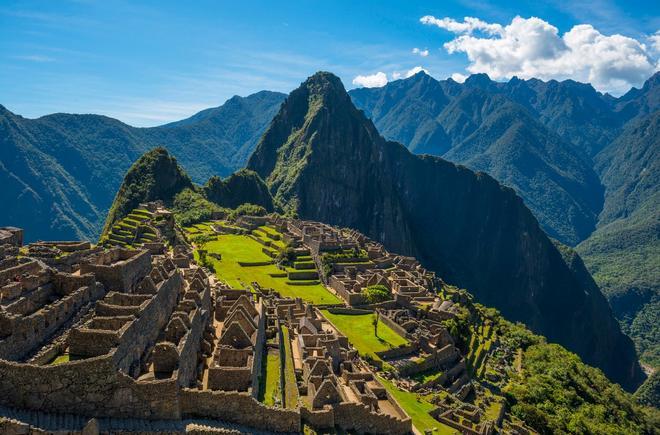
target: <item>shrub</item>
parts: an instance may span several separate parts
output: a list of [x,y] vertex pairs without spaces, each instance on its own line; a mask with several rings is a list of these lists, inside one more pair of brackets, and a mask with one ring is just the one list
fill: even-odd
[[245,203],[230,212],[229,217],[233,220],[240,216],[263,216],[267,214],[267,210],[263,206],[247,203]]
[[187,226],[204,221],[210,220],[215,212],[225,211],[225,210],[207,200],[198,192],[192,189],[188,188],[181,191],[175,196],[172,209],[174,213],[175,219],[180,226]]
[[364,291],[363,294],[368,303],[373,304],[386,301],[392,299],[391,293],[387,287],[383,285],[375,285],[367,287]]

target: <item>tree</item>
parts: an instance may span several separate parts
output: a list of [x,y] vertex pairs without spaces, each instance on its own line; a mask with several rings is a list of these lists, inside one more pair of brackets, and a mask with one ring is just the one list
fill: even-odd
[[386,286],[378,284],[379,285],[373,285],[368,287],[363,291],[363,295],[369,304],[373,304],[385,301],[392,299],[391,292]]
[[372,323],[374,327],[374,334],[377,338],[378,335],[377,328],[378,328],[379,318],[379,311],[376,311],[373,316]]

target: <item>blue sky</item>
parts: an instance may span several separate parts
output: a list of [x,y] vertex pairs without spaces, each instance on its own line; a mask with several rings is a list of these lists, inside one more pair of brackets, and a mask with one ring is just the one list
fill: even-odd
[[[380,72],[388,81],[403,76],[417,66],[439,79],[483,71],[502,81],[513,74],[595,81],[599,90],[618,93],[656,71],[660,23],[658,2],[635,2],[634,6],[612,0],[554,2],[522,1],[518,2],[450,1],[270,1],[151,1],[135,2],[110,0],[0,1],[0,105],[29,118],[55,112],[106,114],[136,126],[151,126],[187,117],[202,109],[219,105],[234,94],[245,95],[264,89],[288,92],[316,70],[329,70],[340,76],[347,88],[355,87],[356,76],[373,77]],[[643,51],[640,65],[612,72],[608,65],[593,66],[587,62],[599,62],[603,55],[593,50],[622,45],[619,40],[606,39],[617,33],[628,38],[629,51],[614,56],[636,56]],[[560,45],[566,50],[561,36],[580,24],[587,24],[601,44],[576,47],[572,55],[556,55],[548,64],[547,49]],[[518,47],[520,32],[535,32],[537,28],[542,34],[534,47]],[[490,34],[486,25],[467,28],[462,18],[473,17],[502,29]],[[480,52],[484,41],[501,51],[499,60],[490,58],[490,45]],[[578,48],[594,54],[594,61],[585,61]],[[369,85],[383,84],[378,80],[356,80]],[[507,27],[517,15],[524,18],[515,26]],[[436,21],[419,22],[423,16],[432,16]],[[516,61],[507,50],[516,50]],[[543,21],[525,21],[534,16]],[[536,56],[531,63],[524,56]]]

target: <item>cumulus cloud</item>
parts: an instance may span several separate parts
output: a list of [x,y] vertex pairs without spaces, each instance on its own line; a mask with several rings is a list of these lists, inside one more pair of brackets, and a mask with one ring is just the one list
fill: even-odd
[[635,39],[618,34],[604,35],[592,26],[587,24],[576,25],[561,36],[556,27],[537,17],[525,18],[517,16],[507,25],[485,22],[477,18],[467,17],[461,22],[448,18],[439,19],[432,16],[424,16],[419,21],[424,24],[436,26],[455,34],[455,38],[443,45],[448,53],[465,53],[469,61],[467,71],[471,73],[486,73],[492,78],[498,80],[514,77],[549,79],[571,79],[582,82],[590,82],[597,90],[619,94],[625,92],[632,86],[638,86],[659,68],[658,59],[658,49],[660,45],[660,32],[648,38],[650,43],[645,44]]
[[377,87],[381,87],[387,84],[388,81],[387,76],[384,72],[378,72],[371,75],[359,75],[354,78],[352,82],[355,86],[356,85],[369,88]]
[[412,77],[414,75],[422,71],[423,71],[428,74],[428,70],[427,70],[421,66],[416,66],[404,72],[396,72],[396,71],[392,73],[392,79],[395,80]]
[[656,57],[660,55],[660,31],[657,31],[656,33],[652,35],[648,38],[651,51],[655,54]]
[[459,73],[453,73],[451,76],[451,78],[455,81],[459,83],[463,83],[467,78],[467,76],[463,74]]
[[420,55],[422,57],[426,57],[429,55],[429,51],[430,50],[426,49],[423,50],[416,47],[412,49],[412,53]]
[[[371,88],[384,86],[390,81],[384,72],[378,72],[371,75],[358,75],[351,81],[354,85]],[[428,70],[420,66],[416,66],[406,71],[395,71],[390,76],[392,80],[395,80],[409,78],[422,71],[428,74]]]

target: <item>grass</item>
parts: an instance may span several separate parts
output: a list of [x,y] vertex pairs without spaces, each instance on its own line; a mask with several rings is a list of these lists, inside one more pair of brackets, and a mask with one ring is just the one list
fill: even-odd
[[374,328],[372,322],[373,318],[373,314],[332,314],[327,310],[323,310],[323,315],[337,328],[344,334],[361,355],[365,356],[368,355],[375,359],[379,359],[375,354],[375,352],[383,351],[410,343],[381,321],[378,325],[378,337],[374,333]]
[[439,371],[436,369],[430,371],[419,373],[413,376],[412,378],[418,382],[422,384],[432,381],[442,376],[444,372],[443,371]]
[[60,355],[53,360],[50,364],[51,365],[57,365],[69,362],[70,360],[70,355],[67,353]]
[[282,347],[284,358],[284,366],[285,392],[285,405],[287,409],[296,409],[298,402],[298,389],[296,381],[294,363],[288,327],[282,327],[283,339]]
[[279,240],[275,240],[269,237],[267,238],[272,241],[274,245],[280,248],[282,248],[286,247],[286,243],[282,240],[283,236],[278,230],[270,226],[260,226],[258,229],[267,235],[274,236],[277,238],[277,236],[279,236]]
[[260,380],[260,389],[259,400],[269,406],[274,406],[277,402],[281,402],[281,393],[280,389],[281,369],[280,354],[273,352],[269,352],[264,359],[263,370]]
[[449,435],[457,433],[454,429],[439,422],[429,415],[429,412],[436,408],[435,406],[423,398],[414,393],[398,389],[393,383],[386,379],[378,377],[379,380],[387,390],[411,418],[415,427],[423,433],[427,430],[437,429],[433,434],[444,434]]
[[219,235],[216,241],[207,242],[203,247],[210,253],[218,253],[223,257],[221,261],[209,257],[213,264],[216,275],[227,283],[233,288],[242,289],[254,282],[258,282],[262,287],[271,288],[279,292],[282,296],[294,298],[298,297],[315,304],[341,304],[340,299],[333,294],[321,284],[313,283],[309,285],[292,285],[287,283],[288,279],[284,277],[271,276],[271,274],[279,274],[283,272],[274,265],[246,267],[240,266],[238,262],[256,262],[271,261],[272,259],[262,252],[263,245],[244,235]]

